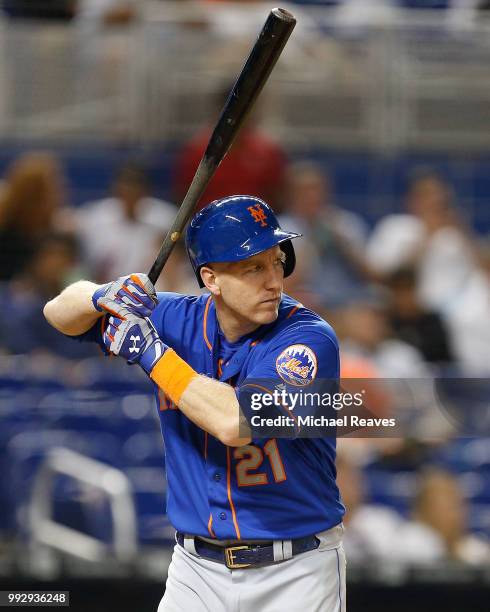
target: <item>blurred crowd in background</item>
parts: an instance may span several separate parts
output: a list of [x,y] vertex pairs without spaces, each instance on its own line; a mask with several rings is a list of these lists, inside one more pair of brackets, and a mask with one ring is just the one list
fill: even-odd
[[[342,378],[366,381],[376,413],[385,415],[405,407],[413,426],[405,438],[339,440],[339,482],[346,505],[346,552],[353,562],[367,565],[373,559],[412,565],[457,560],[475,567],[490,562],[490,447],[486,436],[461,436],[447,419],[433,418],[434,400],[415,384],[409,403],[400,391],[405,382],[441,378],[464,381],[449,396],[461,394],[458,411],[468,395],[488,413],[488,380],[490,373],[490,236],[477,233],[462,209],[450,178],[430,166],[417,167],[407,178],[403,200],[391,202],[391,212],[373,221],[345,206],[337,192],[335,171],[306,155],[293,154],[260,128],[252,116],[201,200],[201,205],[225,195],[242,192],[262,197],[274,207],[284,228],[304,234],[295,243],[298,267],[286,283],[285,291],[332,322],[340,341]],[[27,371],[45,371],[48,382],[44,388],[41,375],[35,380],[40,394],[34,410],[38,425],[45,415],[60,414],[46,399],[50,393],[67,393],[62,405],[82,420],[70,429],[80,432],[87,408],[66,401],[76,383],[109,395],[115,390],[102,384],[124,380],[130,393],[133,374],[122,374],[116,365],[113,374],[94,348],[62,336],[48,325],[41,313],[44,303],[80,277],[103,283],[132,272],[147,272],[172,222],[209,137],[210,127],[205,127],[186,142],[180,142],[173,153],[166,187],[167,201],[157,197],[148,168],[136,157],[127,159],[113,176],[112,185],[95,200],[73,205],[73,192],[59,152],[40,148],[19,154],[7,167],[0,181],[0,385],[0,409],[17,419],[20,413],[7,404],[17,394],[19,381],[8,378],[28,363]],[[137,18],[139,3],[122,0],[56,0],[45,2],[5,0],[2,7],[10,17],[99,18],[106,24],[125,24]],[[296,4],[337,5],[345,10],[365,11],[395,5],[436,8],[479,10],[489,8],[489,3],[475,0],[363,2],[310,0]],[[158,283],[157,290],[195,294],[199,291],[183,245],[178,243]],[[49,419],[40,426],[46,437],[18,438],[26,433],[21,420],[0,438],[0,465],[8,465],[8,451],[34,454],[39,461],[49,448]],[[6,544],[11,541],[21,516],[15,502],[15,480],[0,489],[0,497],[12,515],[3,524]],[[162,531],[164,483],[152,509],[148,541],[158,544]],[[136,417],[129,415],[119,448],[134,448],[135,436]],[[92,518],[97,515],[97,498],[81,495]],[[150,391],[136,375],[134,389]],[[92,401],[91,417],[103,400]],[[158,425],[150,418],[153,434]],[[150,465],[159,471],[158,460]]]
[[[315,162],[304,158],[290,163],[284,150],[250,123],[204,194],[200,205],[232,193],[253,193],[270,202],[280,216],[283,227],[304,234],[296,243],[298,267],[286,284],[286,291],[333,322],[342,341],[346,374],[352,359],[365,360],[367,372],[380,377],[418,378],[446,368],[470,377],[487,377],[490,371],[490,245],[488,237],[476,235],[460,210],[451,184],[429,168],[420,168],[410,177],[404,203],[393,202],[393,214],[382,217],[372,228],[358,213],[345,209],[335,196],[335,177]],[[52,352],[65,357],[79,357],[72,343],[52,332],[42,318],[42,305],[73,279],[83,277],[102,283],[131,272],[148,270],[197,166],[209,135],[207,128],[177,151],[172,175],[175,198],[171,203],[154,197],[148,173],[142,165],[128,160],[114,176],[112,190],[99,200],[74,207],[69,205],[67,180],[55,153],[33,152],[18,157],[6,171],[0,190],[0,265],[2,316],[1,348],[6,353]],[[193,294],[198,291],[183,245],[178,246],[158,285],[159,289]]]
[[[46,18],[61,20],[68,20],[89,14],[100,14],[107,23],[118,24],[125,23],[137,15],[139,6],[146,0],[93,0],[3,0],[2,5],[6,14],[13,17]],[[361,0],[287,0],[286,4],[297,5],[308,5],[330,7],[338,7],[361,19],[365,16],[378,10],[401,9],[423,9],[436,10],[440,9],[455,10],[488,10],[490,3],[486,0],[372,0],[368,3]],[[180,0],[198,3],[215,4],[261,4],[264,0]],[[152,0],[163,3],[173,0]]]

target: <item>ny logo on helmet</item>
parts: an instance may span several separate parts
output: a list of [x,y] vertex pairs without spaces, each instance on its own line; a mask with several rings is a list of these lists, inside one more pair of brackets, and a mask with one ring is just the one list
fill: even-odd
[[260,223],[262,227],[267,227],[267,217],[261,205],[258,203],[254,205],[247,208],[256,223]]

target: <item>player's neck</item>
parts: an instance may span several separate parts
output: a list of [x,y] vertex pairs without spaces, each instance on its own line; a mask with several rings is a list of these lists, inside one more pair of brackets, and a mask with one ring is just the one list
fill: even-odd
[[228,308],[216,300],[216,308],[217,316],[220,328],[228,342],[233,343],[239,340],[241,337],[251,333],[260,327],[260,325],[243,317],[234,311]]

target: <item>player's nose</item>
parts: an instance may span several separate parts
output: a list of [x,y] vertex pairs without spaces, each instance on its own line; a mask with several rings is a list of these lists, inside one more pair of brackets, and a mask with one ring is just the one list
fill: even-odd
[[282,266],[272,264],[267,267],[267,272],[265,276],[265,288],[268,290],[273,290],[278,292],[279,294],[282,289],[284,275]]

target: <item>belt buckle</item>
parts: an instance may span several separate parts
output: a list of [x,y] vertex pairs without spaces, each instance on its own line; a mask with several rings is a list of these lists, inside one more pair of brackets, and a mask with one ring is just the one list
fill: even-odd
[[240,550],[250,549],[250,546],[244,545],[240,546],[225,547],[225,553],[225,564],[228,569],[236,569],[250,567],[251,563],[242,564],[234,562],[235,557],[234,552]]

